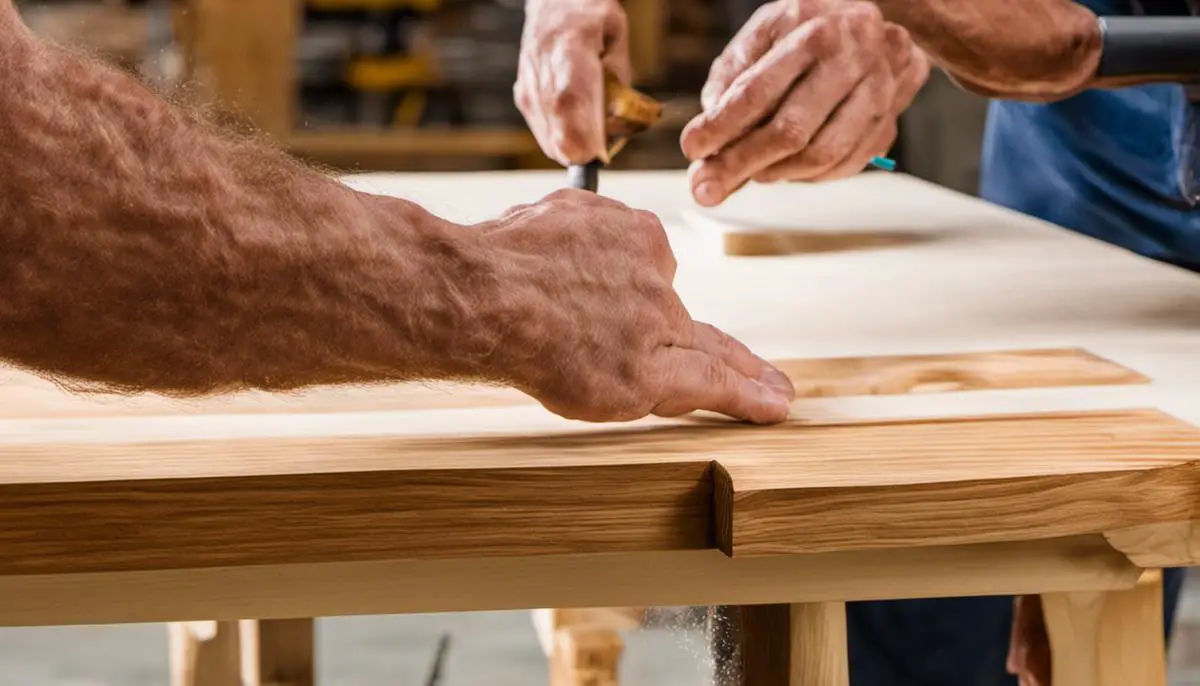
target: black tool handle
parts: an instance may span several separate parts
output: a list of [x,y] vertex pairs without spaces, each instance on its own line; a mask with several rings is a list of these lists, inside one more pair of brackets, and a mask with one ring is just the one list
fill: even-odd
[[1200,81],[1200,17],[1100,17],[1099,22],[1102,38],[1102,51],[1097,73],[1098,77],[1111,77],[1168,76],[1177,81]]
[[584,165],[573,165],[569,166],[567,171],[568,183],[568,187],[596,192],[598,191],[599,175],[599,171],[603,165],[600,160],[594,160]]

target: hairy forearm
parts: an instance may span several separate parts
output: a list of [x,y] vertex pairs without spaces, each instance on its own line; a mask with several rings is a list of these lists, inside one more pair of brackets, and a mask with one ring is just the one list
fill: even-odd
[[980,2],[976,0],[874,0],[888,19],[904,26],[935,63],[966,88],[983,95],[1032,100],[1051,100],[1067,96],[1085,88],[1106,85],[1096,81],[1095,75],[1100,55],[1101,37],[1095,14],[1072,0],[1007,0],[1003,2]]
[[8,0],[0,2],[0,358],[74,384],[112,390],[192,394],[247,388],[282,390],[315,384],[481,375],[478,361],[491,346],[486,330],[469,326],[491,273],[470,231],[437,219],[412,203],[359,193],[256,143],[226,135],[156,97],[135,80],[99,64],[33,40],[14,17]]

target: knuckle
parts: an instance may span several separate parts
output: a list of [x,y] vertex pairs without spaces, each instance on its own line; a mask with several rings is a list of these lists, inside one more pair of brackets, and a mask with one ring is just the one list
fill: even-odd
[[588,200],[591,193],[583,190],[570,188],[560,188],[548,194],[543,198],[543,202],[550,204],[577,204]]
[[520,112],[527,114],[533,110],[534,99],[532,95],[531,90],[523,79],[518,78],[513,87],[513,95],[514,101]]
[[580,88],[573,84],[568,84],[552,93],[550,102],[552,110],[559,114],[571,111],[581,106],[584,96]]
[[836,22],[828,17],[823,16],[815,19],[809,23],[807,32],[801,36],[797,36],[797,42],[802,41],[808,44],[808,48],[815,56],[826,57],[834,53],[839,49],[841,42],[840,28]]
[[770,121],[766,127],[777,144],[793,146],[806,144],[808,138],[805,125],[801,119],[795,115],[781,114]]
[[882,26],[884,19],[882,12],[876,4],[870,2],[855,1],[847,5],[844,11],[844,16],[850,21],[852,26],[866,26],[871,25]]
[[844,140],[832,140],[828,142],[823,142],[806,149],[804,156],[807,167],[812,167],[823,169],[834,166],[848,151]]
[[730,369],[714,359],[710,359],[702,373],[705,385],[711,388],[724,388],[730,386],[732,381]]

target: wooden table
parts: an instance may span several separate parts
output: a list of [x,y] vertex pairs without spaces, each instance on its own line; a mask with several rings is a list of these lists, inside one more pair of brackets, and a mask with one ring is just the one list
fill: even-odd
[[[250,395],[186,404],[151,398],[78,397],[11,370],[0,382],[0,625],[307,618],[334,615],[502,609],[724,604],[757,606],[745,614],[770,633],[742,655],[746,684],[845,684],[844,600],[985,594],[1045,594],[1058,686],[1147,686],[1164,683],[1157,568],[1192,564],[1200,553],[1194,522],[1200,502],[1200,326],[1200,278],[900,175],[868,174],[841,184],[749,187],[713,216],[693,214],[682,173],[607,174],[600,191],[661,215],[680,260],[678,286],[694,317],[719,325],[792,371],[801,394],[788,425],[752,428],[709,417],[597,426],[559,420],[513,391],[435,386],[323,390],[286,398]],[[412,197],[456,220],[479,220],[561,186],[558,173],[459,176],[367,176],[350,180],[363,189]],[[776,243],[803,252],[763,257],[726,257],[722,232],[732,226],[743,232],[789,232]]]

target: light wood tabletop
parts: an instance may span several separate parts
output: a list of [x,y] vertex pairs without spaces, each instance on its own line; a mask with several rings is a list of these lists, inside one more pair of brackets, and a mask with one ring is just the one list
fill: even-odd
[[[0,380],[0,625],[230,619],[515,608],[770,603],[897,597],[1133,589],[1145,567],[1189,563],[1200,478],[1200,278],[899,174],[872,173],[834,184],[750,186],[719,210],[701,213],[690,202],[682,172],[604,173],[600,192],[660,215],[679,259],[677,286],[693,317],[716,324],[790,371],[800,392],[787,425],[749,427],[709,416],[597,426],[559,419],[517,392],[436,384],[324,389],[284,397],[251,394],[193,402],[74,394],[11,369]],[[411,198],[456,221],[478,221],[562,187],[561,173],[455,174],[350,177],[356,188]],[[725,255],[729,233],[780,236],[781,254],[746,257]]]

